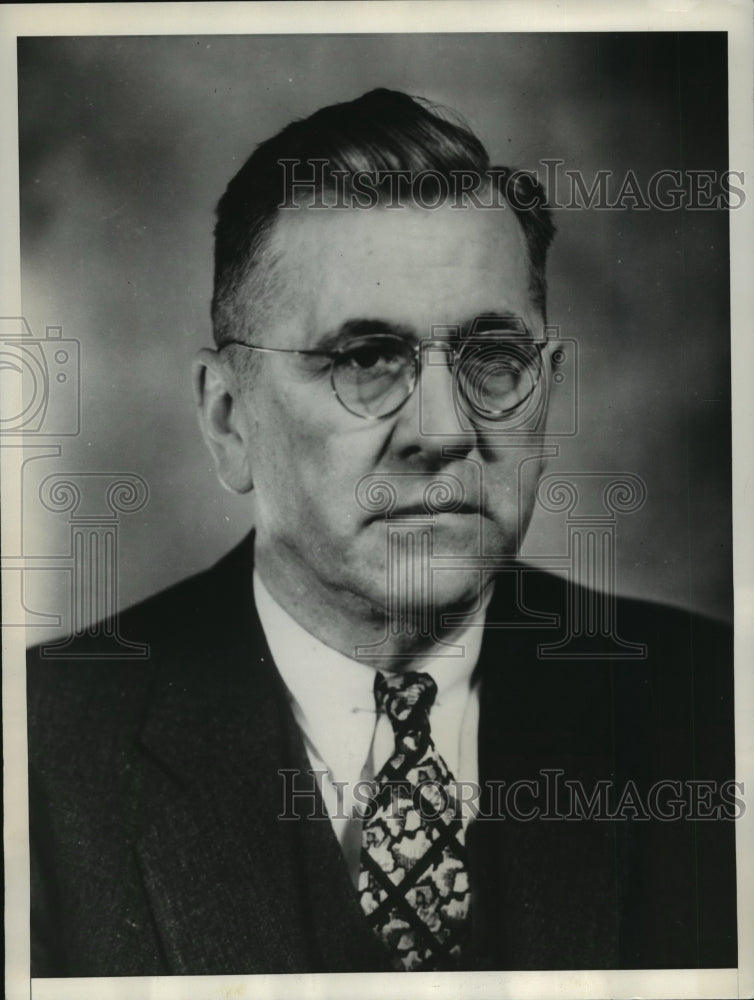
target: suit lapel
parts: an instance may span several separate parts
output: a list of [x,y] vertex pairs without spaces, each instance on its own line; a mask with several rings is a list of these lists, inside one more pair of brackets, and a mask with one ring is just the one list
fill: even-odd
[[[308,772],[310,765],[281,680],[273,662],[254,607],[251,587],[252,549],[250,539],[209,573],[201,616],[180,649],[151,651],[159,665],[141,741],[152,763],[156,764],[151,822],[136,847],[156,926],[173,972],[247,973],[387,970],[386,957],[365,921],[318,790]],[[296,788],[315,788],[310,800],[294,800],[299,818],[280,818],[291,811],[281,771],[293,772]]]
[[[521,815],[537,803],[546,812],[545,790],[548,770],[563,769],[562,779],[579,780],[588,791],[597,779],[611,777],[611,685],[609,664],[549,663],[537,657],[537,644],[551,638],[537,629],[487,630],[480,657],[481,703],[479,738],[479,776],[487,792],[483,799],[483,811],[507,817],[475,820],[468,830],[471,878],[475,887],[473,960],[484,969],[608,968],[615,957],[617,935],[614,872],[614,831],[609,823],[535,818],[528,820],[511,816],[511,800],[505,798],[512,783],[527,780],[537,781],[540,792],[536,803],[525,786],[519,797]],[[561,611],[549,597],[532,593],[531,580],[526,604],[544,612]],[[491,795],[489,782],[506,782],[501,791]],[[497,610],[492,602],[489,619],[494,621]],[[551,789],[557,779],[550,774]]]
[[[278,770],[291,762],[283,721],[287,709],[284,694],[259,629],[254,628],[251,594],[247,579],[245,609],[220,608],[215,600],[202,612],[205,625],[192,632],[191,641],[161,660],[141,741],[151,757],[174,781],[160,784],[160,798],[152,804],[157,817],[138,845],[145,882],[168,957],[176,972],[201,969],[205,972],[303,971],[309,966],[308,937],[296,888],[300,883],[293,827],[278,818],[283,806]],[[217,585],[226,596],[237,581],[217,578]]]

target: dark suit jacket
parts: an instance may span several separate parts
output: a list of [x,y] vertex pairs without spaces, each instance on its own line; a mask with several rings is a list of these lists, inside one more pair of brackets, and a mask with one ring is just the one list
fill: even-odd
[[[121,635],[150,645],[147,661],[92,660],[96,639],[81,639],[81,660],[45,660],[36,650],[30,653],[28,681],[33,977],[390,970],[384,952],[366,924],[328,819],[280,820],[285,805],[279,768],[308,769],[306,754],[255,612],[251,592],[252,542],[249,538],[215,567],[139,605],[121,616]],[[473,900],[473,939],[464,962],[469,969],[537,969],[732,966],[736,964],[734,825],[731,821],[519,820],[509,817],[472,822],[467,835]],[[602,779],[621,789],[630,778],[643,795],[656,779],[733,779],[732,660],[729,630],[690,614],[642,602],[620,601],[617,626],[625,639],[647,643],[647,660],[547,660],[537,656],[537,645],[557,638],[552,629],[486,628],[481,657],[480,775],[483,781],[536,780],[543,769],[559,769],[590,791]],[[537,571],[525,571],[519,596],[528,608],[563,616],[567,591],[562,581]],[[492,623],[515,620],[511,579],[501,580],[487,618]]]

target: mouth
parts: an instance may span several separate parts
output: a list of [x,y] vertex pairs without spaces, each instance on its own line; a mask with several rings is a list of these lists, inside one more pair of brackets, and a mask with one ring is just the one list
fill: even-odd
[[387,512],[375,514],[368,519],[368,523],[376,522],[387,522],[404,518],[413,517],[425,519],[440,517],[454,517],[475,515],[482,516],[481,505],[476,505],[465,503],[456,508],[443,509],[441,503],[432,509],[423,503],[405,505]]
[[367,515],[363,523],[370,524],[376,522],[385,523],[400,518],[436,518],[442,516],[447,521],[449,515],[458,515],[462,518],[484,515],[484,494],[479,485],[446,470],[442,473],[399,472],[395,473],[375,473],[365,476],[358,482],[355,495],[356,502]]

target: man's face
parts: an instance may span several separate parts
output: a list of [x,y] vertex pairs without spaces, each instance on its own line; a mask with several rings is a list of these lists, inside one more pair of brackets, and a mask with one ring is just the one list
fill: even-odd
[[[398,492],[392,517],[419,512],[424,490],[432,481],[461,481],[466,498],[460,511],[433,515],[434,554],[458,558],[458,567],[433,574],[433,603],[442,610],[473,601],[481,579],[466,555],[514,554],[530,517],[541,460],[539,436],[501,439],[500,429],[471,426],[457,414],[450,370],[443,364],[424,367],[416,390],[399,411],[383,419],[365,420],[347,411],[333,394],[327,361],[286,354],[257,354],[240,402],[256,497],[256,564],[275,593],[332,605],[333,600],[359,606],[366,615],[383,613],[387,594],[386,519],[363,505],[366,475],[388,480]],[[280,259],[275,267],[276,311],[250,339],[268,347],[313,350],[336,343],[340,332],[366,320],[416,343],[433,336],[438,324],[467,328],[477,316],[518,315],[534,335],[541,337],[542,319],[530,300],[525,238],[511,210],[443,209],[303,210],[281,214],[272,235],[272,247]]]

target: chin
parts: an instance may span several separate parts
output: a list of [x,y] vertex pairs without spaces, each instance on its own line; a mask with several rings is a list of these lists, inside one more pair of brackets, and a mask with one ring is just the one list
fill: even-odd
[[515,542],[500,526],[475,515],[440,515],[429,522],[419,519],[414,525],[404,522],[390,533],[390,545],[385,523],[381,521],[378,531],[370,532],[359,547],[359,558],[348,559],[361,579],[353,589],[381,609],[411,600],[414,604],[431,603],[442,610],[475,603],[480,590],[489,582],[492,571],[476,569],[475,563],[483,551],[486,556],[515,554]]
[[[426,571],[426,565],[404,564],[402,575],[386,590],[384,575],[378,580],[373,580],[362,591],[379,618],[389,615],[395,620],[405,617],[407,621],[415,621],[418,617],[424,620],[430,620],[439,613],[473,611],[480,603],[490,575],[477,570],[459,569],[433,571],[430,576]],[[409,630],[416,626],[410,625]]]

